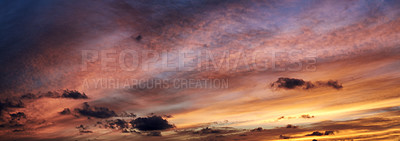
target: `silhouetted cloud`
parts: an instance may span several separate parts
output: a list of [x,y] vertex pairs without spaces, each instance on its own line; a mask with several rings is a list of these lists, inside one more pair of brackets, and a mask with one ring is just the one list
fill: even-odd
[[334,133],[334,131],[325,131],[324,133],[316,131],[311,134],[307,134],[306,136],[318,136],[329,135],[333,135]]
[[23,112],[19,112],[10,114],[6,115],[3,116],[9,116],[9,117],[2,119],[2,121],[0,127],[13,128],[17,128],[24,127],[26,122],[27,122],[27,117],[25,113]]
[[19,98],[24,99],[35,99],[38,97],[34,94],[32,93],[28,93],[23,95]]
[[332,87],[336,89],[340,89],[344,87],[342,85],[338,83],[338,81],[329,80],[326,84],[327,85]]
[[324,135],[334,135],[334,131],[325,131]]
[[133,113],[122,112],[122,113],[117,116],[122,117],[130,117],[135,118],[137,115]]
[[197,132],[193,132],[195,133],[204,134],[217,133],[221,133],[221,130],[217,129],[214,129],[207,127],[205,128],[204,128]]
[[71,90],[65,89],[67,90],[62,90],[61,92],[55,91],[49,91],[46,93],[37,93],[39,94],[28,93],[21,96],[20,95],[20,99],[32,99],[47,98],[64,98],[81,99],[88,99],[88,97],[85,93],[77,91],[78,90]]
[[263,128],[261,127],[256,128],[249,131],[255,132],[253,131],[263,131]]
[[294,126],[294,125],[289,124],[285,127],[288,128],[298,128],[298,126]]
[[8,98],[4,100],[0,100],[0,116],[2,116],[3,111],[9,110],[7,109],[9,108],[24,108],[24,104],[21,100],[11,99]]
[[309,114],[304,114],[306,115],[302,115],[299,117],[307,119],[312,118],[314,118],[314,116],[310,116]]
[[167,129],[172,128],[175,126],[170,124],[169,124],[167,120],[164,119],[160,116],[152,115],[154,116],[144,117],[140,117],[136,119],[131,121],[130,123],[136,128],[143,131],[159,130],[163,130]]
[[46,93],[41,93],[37,94],[37,97],[40,98],[45,98],[43,97],[52,98],[60,98],[61,96],[59,92],[53,91],[49,91]]
[[139,34],[135,39],[138,41],[140,41],[142,38],[141,34],[140,36]]
[[275,86],[279,88],[293,89],[297,87],[302,86],[306,83],[304,80],[300,79],[291,78],[287,78],[279,77],[277,81],[271,84],[271,86]]
[[82,130],[82,131],[79,132],[81,133],[93,133],[93,131],[86,130]]
[[107,118],[115,116],[117,116],[115,112],[107,108],[103,107],[94,107],[96,106],[91,107],[86,101],[83,106],[83,108],[76,108],[75,111],[76,111],[82,115],[90,117],[103,118]]
[[93,131],[88,130],[88,127],[83,125],[79,125],[81,126],[76,127],[79,131],[81,133],[93,133]]
[[113,129],[120,129],[129,128],[129,123],[122,119],[117,119],[115,120],[107,120],[107,125],[105,125],[105,127],[109,127]]
[[71,114],[71,112],[69,108],[64,108],[64,110],[59,113],[62,115],[66,115]]
[[23,118],[27,119],[26,118],[26,117],[25,113],[21,112],[17,112],[19,113],[11,114],[10,113],[11,120],[21,120]]
[[62,95],[63,98],[67,98],[78,99],[86,99],[88,98],[85,93],[81,93],[75,90],[67,90],[69,89],[65,90],[64,91]]
[[307,134],[306,136],[320,136],[325,135],[323,133],[316,131],[311,134]]
[[337,81],[331,80],[325,82],[323,81],[318,81],[314,82],[308,81],[304,81],[303,79],[289,78],[283,77],[279,77],[278,80],[272,83],[271,82],[271,87],[277,88],[290,89],[300,88],[305,89],[310,89],[320,87],[331,87],[336,89],[340,89],[344,87]]

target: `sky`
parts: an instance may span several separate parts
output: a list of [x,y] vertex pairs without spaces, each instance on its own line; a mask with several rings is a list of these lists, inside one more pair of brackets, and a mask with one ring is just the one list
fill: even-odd
[[400,2],[393,0],[373,0],[369,1],[345,0],[336,1],[322,0],[281,1],[247,0],[190,0],[184,1],[140,0],[69,1],[39,0],[33,1],[5,0],[0,2],[0,98],[0,137],[5,140],[310,140],[398,140],[400,133],[400,87],[400,40]]

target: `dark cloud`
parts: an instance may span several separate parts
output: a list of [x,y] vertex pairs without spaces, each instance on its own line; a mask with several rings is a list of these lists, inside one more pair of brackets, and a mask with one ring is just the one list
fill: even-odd
[[[124,119],[118,119],[106,120],[105,123],[99,121],[95,126],[99,125],[100,129],[102,127],[120,130],[124,133],[136,133],[140,134],[141,133],[136,130],[137,129],[141,131],[148,131],[163,130],[167,129],[172,128],[175,126],[170,124],[169,124],[167,120],[162,118],[164,116],[160,116],[152,114],[146,117],[141,117],[134,119],[129,122],[126,121],[126,118]],[[129,116],[125,116],[123,117],[129,117],[134,118],[136,115],[130,112]],[[125,114],[127,114],[126,111]]]
[[3,111],[7,111],[9,107],[10,108],[24,108],[24,103],[20,100],[12,99],[8,98],[4,100],[0,100],[0,116],[2,116]]
[[288,136],[280,135],[279,138],[284,139],[290,139],[290,137]]
[[71,114],[71,112],[69,108],[64,108],[64,110],[59,113],[62,115],[66,115]]
[[334,131],[325,131],[324,135],[334,135]]
[[80,133],[93,133],[93,131],[87,130],[84,130],[80,131]]
[[204,134],[217,133],[221,133],[222,131],[218,129],[214,129],[207,127],[205,128],[204,128],[197,132],[193,132],[196,134]]
[[53,91],[49,91],[46,93],[41,93],[37,94],[37,97],[40,98],[46,97],[49,98],[60,98],[61,96],[59,92]]
[[163,115],[164,118],[172,118],[174,116],[170,115]]
[[11,132],[24,132],[26,130],[22,129],[15,129]]
[[82,93],[76,90],[71,90],[65,89],[67,90],[62,90],[61,92],[55,91],[49,91],[46,93],[39,93],[35,94],[31,93],[23,94],[25,95],[20,96],[20,99],[32,99],[47,98],[63,98],[80,99],[88,99],[88,96],[84,93],[82,91]]
[[167,120],[163,119],[161,116],[152,115],[154,116],[144,117],[140,117],[130,122],[133,126],[133,127],[143,131],[159,130],[163,130],[172,128],[175,126],[170,124],[169,124]]
[[311,116],[308,114],[304,115],[299,116],[302,118],[309,119],[310,118],[314,118],[314,116]]
[[35,99],[38,97],[34,94],[32,93],[28,93],[23,95],[19,98],[24,99]]
[[130,117],[135,118],[137,115],[133,113],[122,112],[120,115],[119,113],[119,117]]
[[106,124],[105,127],[109,127],[113,129],[123,129],[131,127],[129,125],[129,123],[122,119],[117,119],[115,120],[109,120],[105,121],[107,122],[107,126]]
[[332,87],[336,89],[340,89],[344,87],[340,84],[339,83],[338,81],[329,80],[326,84],[327,85]]
[[4,111],[8,110],[8,108],[24,108],[25,106],[24,102],[21,100],[28,100],[44,98],[62,98],[81,99],[86,99],[88,98],[86,94],[84,93],[79,92],[75,90],[71,90],[65,89],[67,90],[63,90],[61,94],[59,92],[55,91],[49,91],[46,93],[40,93],[40,92],[36,94],[31,93],[27,93],[18,97],[18,95],[16,98],[16,96],[0,100],[0,113],[2,113]]
[[154,132],[150,132],[146,135],[149,136],[162,136],[161,133],[162,132],[156,131],[152,131]]
[[83,108],[76,108],[75,111],[76,111],[80,114],[85,116],[99,118],[108,118],[112,117],[117,116],[115,112],[114,111],[104,107],[97,107],[95,106],[91,107],[86,101],[83,106]]
[[306,136],[320,136],[325,135],[323,133],[316,131],[311,134],[307,134]]
[[77,127],[76,127],[79,131],[81,133],[94,133],[92,131],[88,130],[88,126],[81,125]]
[[316,131],[311,134],[307,134],[306,136],[317,136],[330,135],[334,135],[334,131],[325,131],[324,133]]
[[255,131],[263,131],[263,128],[261,127],[260,127],[250,130],[254,132]]
[[25,113],[21,112],[17,112],[19,113],[11,114],[10,113],[11,120],[20,120],[24,118],[25,120],[26,118],[26,117]]
[[141,34],[140,36],[139,34],[135,39],[138,41],[140,41],[142,38]]
[[271,82],[271,87],[275,88],[290,89],[300,88],[303,89],[309,89],[321,87],[331,87],[335,89],[339,89],[343,88],[342,84],[341,84],[337,81],[331,80],[324,82],[326,81],[318,81],[314,82],[308,81],[304,81],[303,79],[289,78],[283,77],[279,77],[278,80],[272,83]]
[[294,125],[289,124],[285,127],[288,128],[298,128],[298,126],[294,126]]
[[80,99],[88,99],[88,98],[85,93],[81,93],[75,90],[67,90],[69,89],[65,90],[64,91],[61,97],[65,98]]
[[5,101],[0,101],[0,105],[3,107],[18,108],[22,108],[24,107],[24,103],[20,100],[12,99],[6,98],[8,99],[3,100]]
[[306,83],[304,80],[300,79],[291,78],[287,78],[279,77],[277,81],[271,84],[271,86],[274,86],[280,88],[293,89],[297,87],[302,86]]
[[16,112],[18,113],[14,113],[6,115],[4,115],[9,117],[2,119],[0,127],[13,128],[20,128],[24,127],[26,122],[27,122],[27,115],[26,117],[25,113],[21,112]]

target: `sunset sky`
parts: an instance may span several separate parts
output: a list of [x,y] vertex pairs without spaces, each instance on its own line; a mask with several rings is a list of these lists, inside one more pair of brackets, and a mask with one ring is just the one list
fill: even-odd
[[0,4],[0,96],[0,140],[289,140],[400,140],[400,0],[273,0],[269,1],[257,0],[100,0],[2,0]]

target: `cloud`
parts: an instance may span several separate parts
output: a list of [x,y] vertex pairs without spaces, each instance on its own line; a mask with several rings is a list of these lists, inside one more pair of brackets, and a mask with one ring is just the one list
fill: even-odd
[[129,125],[129,123],[122,119],[117,119],[115,120],[107,120],[107,124],[109,125],[105,125],[105,127],[109,127],[113,129],[123,129],[131,127]]
[[40,98],[48,97],[46,98],[60,98],[61,96],[59,92],[55,91],[49,91],[46,93],[38,93],[37,96],[38,100]]
[[38,97],[36,95],[31,93],[28,93],[23,95],[19,98],[24,99],[35,99]]
[[88,130],[88,126],[81,125],[77,127],[76,127],[79,131],[81,133],[93,133],[93,131]]
[[277,81],[271,84],[271,86],[274,86],[280,88],[293,89],[297,87],[302,86],[306,83],[304,80],[300,79],[291,78],[287,78],[279,77]]
[[144,117],[140,117],[136,119],[131,121],[130,123],[136,128],[143,131],[159,130],[163,130],[172,128],[175,126],[170,124],[169,124],[167,120],[164,119],[160,116],[152,115],[154,116]]
[[19,128],[24,127],[26,122],[27,122],[27,117],[25,113],[23,112],[18,112],[16,113],[8,114],[8,117],[1,120],[3,122],[0,126],[0,127],[13,128]]
[[305,81],[302,79],[291,78],[283,77],[279,77],[278,80],[270,84],[271,87],[281,89],[293,89],[298,88],[305,89],[305,90],[314,88],[323,87],[331,87],[335,89],[339,89],[343,88],[342,84],[341,84],[337,81],[331,80],[324,82],[326,81],[319,81],[313,82],[309,81]]
[[289,139],[291,137],[288,136],[280,135],[279,138],[284,139]]
[[21,100],[19,100],[7,98],[8,99],[3,100],[5,101],[1,100],[0,101],[0,116],[2,116],[3,111],[7,111],[9,107],[10,108],[24,108],[25,105],[24,104]]
[[343,88],[342,84],[339,84],[338,81],[329,80],[326,84],[325,82],[325,84],[332,87],[336,89],[340,89]]
[[298,128],[298,126],[293,125],[289,124],[285,127],[288,128]]
[[[203,137],[207,137],[209,135],[216,137],[218,136],[230,134],[238,133],[241,131],[245,131],[243,130],[238,129],[231,127],[205,127],[207,128],[202,128],[199,130],[195,128],[194,128],[187,130],[181,130],[175,131],[179,134],[177,135],[187,135],[191,136],[195,135],[199,135]],[[256,131],[263,131],[263,129],[261,127],[259,128],[253,129]],[[242,135],[245,136],[246,136],[246,134]],[[206,140],[205,138],[204,140]]]
[[117,116],[122,117],[130,117],[135,118],[137,115],[133,113],[122,112],[122,113]]
[[161,133],[162,132],[156,131],[152,131],[154,132],[150,132],[146,135],[149,136],[162,136]]
[[330,135],[334,135],[334,131],[325,131],[325,133],[320,132],[316,131],[311,134],[307,134],[306,136],[317,136]]
[[63,98],[80,99],[88,99],[88,97],[85,93],[77,91],[78,90],[71,90],[65,89],[67,90],[57,91],[49,91],[46,93],[39,93],[35,94],[31,93],[23,94],[25,95],[20,96],[20,99],[33,99],[48,98]]
[[307,119],[312,118],[316,117],[315,116],[311,116],[309,114],[303,115],[302,115],[299,117]]
[[75,90],[67,90],[69,89],[65,90],[64,91],[61,97],[65,98],[80,99],[88,99],[88,98],[85,93],[81,93]]
[[[106,128],[108,128],[120,130],[124,133],[136,133],[140,134],[142,133],[137,130],[144,131],[150,131],[163,130],[175,127],[174,125],[169,124],[167,120],[162,118],[164,116],[160,116],[154,115],[153,114],[147,117],[140,117],[127,122],[125,117],[125,119],[106,120],[105,123],[99,121],[95,126],[97,125],[101,125]],[[133,119],[135,117],[129,116]],[[135,115],[133,114],[131,113],[131,115]]]
[[10,115],[12,120],[20,120],[24,118],[25,120],[26,118],[26,117],[25,113],[21,112],[17,112],[19,113],[11,114]]
[[114,111],[104,107],[94,107],[96,106],[91,107],[86,101],[83,106],[83,108],[76,108],[75,111],[76,111],[82,115],[90,117],[101,118],[108,118],[112,117],[117,116],[115,112]]
[[22,129],[15,129],[11,132],[24,132],[26,130]]
[[251,130],[252,132],[257,131],[263,131],[263,128],[261,127],[259,127]]
[[320,136],[325,135],[323,133],[316,131],[311,134],[307,134],[306,136]]
[[62,115],[66,115],[71,114],[71,112],[69,108],[64,108],[64,110],[59,113]]

